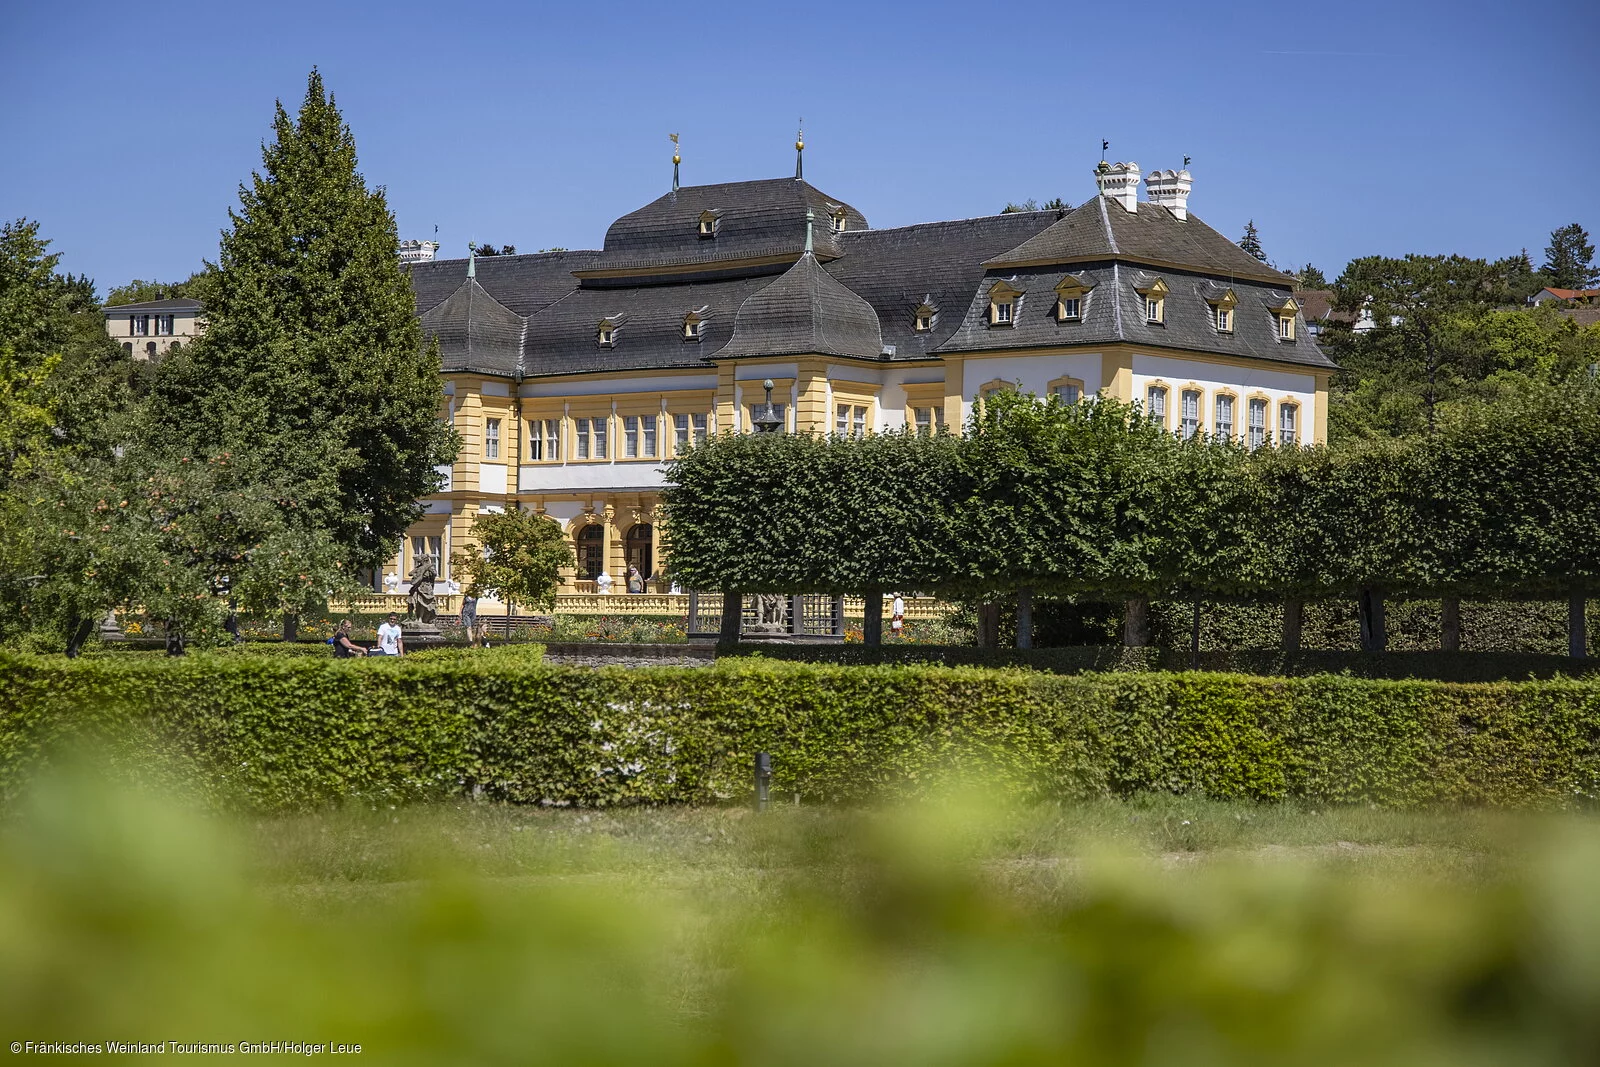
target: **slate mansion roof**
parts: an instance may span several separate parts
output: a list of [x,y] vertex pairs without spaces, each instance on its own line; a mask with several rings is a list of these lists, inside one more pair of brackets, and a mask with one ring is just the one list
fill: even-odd
[[[1037,211],[873,230],[857,209],[795,178],[683,187],[615,221],[601,249],[409,264],[408,268],[424,330],[439,339],[444,371],[522,377],[710,366],[719,359],[808,354],[875,362],[937,359],[946,353],[989,353],[1046,346],[1103,346],[1120,343],[1331,369],[1301,320],[1291,339],[1281,339],[1275,323],[1291,297],[1293,279],[1263,265],[1192,214],[1144,201],[1130,211],[1118,198],[1101,195],[1070,211]],[[1163,321],[1148,322],[1143,297],[1158,279],[1166,292]],[[1058,286],[1081,293],[1078,316],[1057,316]],[[1010,322],[991,322],[990,303],[997,286],[1012,301]],[[1223,299],[1235,309],[1230,330],[1217,330],[1213,308]]]

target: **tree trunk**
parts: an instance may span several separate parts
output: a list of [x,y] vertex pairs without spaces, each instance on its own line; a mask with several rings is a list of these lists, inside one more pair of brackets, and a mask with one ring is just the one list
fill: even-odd
[[1031,587],[1024,587],[1018,591],[1016,623],[1017,630],[1015,646],[1019,649],[1033,649],[1033,600]]
[[236,603],[231,597],[228,604],[228,615],[224,623],[224,628],[231,636],[232,641],[236,644],[242,642],[237,611]]
[[283,641],[287,643],[296,641],[298,633],[298,616],[293,614],[285,614],[283,618]]
[[1569,600],[1569,656],[1573,658],[1587,658],[1586,610],[1586,597],[1584,591],[1572,591]]
[[723,606],[719,632],[719,645],[733,645],[738,643],[741,629],[742,607],[742,595],[737,591],[724,591],[722,595]]
[[1191,634],[1191,670],[1198,670],[1200,666],[1200,641],[1202,614],[1202,602],[1197,596],[1193,602]]
[[94,626],[94,620],[89,618],[73,617],[69,623],[68,633],[65,653],[68,658],[77,658],[93,630]]
[[1304,615],[1304,601],[1297,599],[1289,599],[1284,602],[1284,613],[1282,639],[1283,651],[1288,654],[1297,654],[1301,651]]
[[185,654],[184,637],[180,623],[174,619],[169,618],[164,620],[165,642],[166,655],[170,657],[181,656]]
[[1148,597],[1134,597],[1128,599],[1125,606],[1124,645],[1128,647],[1148,647],[1151,643],[1149,612],[1150,604]]
[[882,642],[882,630],[883,594],[882,590],[873,589],[864,593],[863,641],[868,646],[880,646]]
[[979,603],[978,610],[977,643],[980,648],[999,648],[999,620],[1000,608],[999,603]]
[[1461,623],[1460,616],[1460,599],[1456,597],[1446,597],[1441,600],[1441,621],[1440,646],[1443,651],[1455,652],[1460,650]]
[[1358,611],[1361,633],[1361,650],[1368,653],[1383,652],[1387,650],[1387,636],[1384,599],[1381,592],[1373,589],[1362,589],[1359,594],[1358,603]]

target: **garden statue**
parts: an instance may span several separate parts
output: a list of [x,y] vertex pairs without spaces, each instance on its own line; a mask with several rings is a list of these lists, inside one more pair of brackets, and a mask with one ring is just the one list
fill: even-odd
[[407,618],[429,627],[434,623],[437,613],[434,587],[437,571],[431,555],[423,555],[410,576],[411,587],[408,596],[408,609]]
[[757,634],[779,634],[787,632],[787,612],[786,597],[774,594],[763,594],[755,597],[757,619],[747,628],[747,632]]

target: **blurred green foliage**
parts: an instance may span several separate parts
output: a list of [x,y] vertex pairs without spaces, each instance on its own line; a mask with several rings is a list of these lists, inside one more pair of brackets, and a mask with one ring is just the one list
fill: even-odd
[[777,794],[838,801],[929,791],[951,775],[981,773],[1015,795],[1041,797],[1122,796],[1152,791],[1224,798],[1415,804],[1581,805],[1600,797],[1600,682],[1577,679],[1465,685],[1328,676],[1270,678],[1192,672],[1055,675],[1018,671],[912,666],[838,667],[735,658],[704,668],[560,668],[538,664],[536,646],[425,654],[395,660],[345,661],[224,655],[171,660],[152,656],[54,657],[0,656],[0,793],[15,794],[50,751],[77,737],[138,731],[141,747],[127,755],[135,764],[158,752],[179,761],[200,790],[223,804],[271,811],[355,798],[370,802],[480,794],[515,801],[600,805],[634,802],[701,802],[749,796],[754,753],[773,754]]
[[299,858],[339,848],[361,851],[343,873],[294,867],[270,851],[292,827],[243,828],[107,782],[94,768],[41,782],[0,828],[0,1025],[15,1038],[100,1041],[336,1041],[361,1045],[365,1058],[392,1064],[917,1065],[1332,1065],[1512,1067],[1592,1063],[1600,1049],[1600,918],[1590,890],[1600,869],[1600,836],[1591,822],[1538,831],[1510,873],[1477,883],[1422,874],[1367,876],[1300,850],[1217,856],[1200,864],[1112,853],[1089,839],[1062,856],[1034,854],[1048,812],[995,810],[971,795],[894,810],[683,820],[676,830],[718,827],[704,838],[630,837],[614,821],[577,843],[592,824],[580,813],[508,813],[485,841],[460,840],[457,849],[537,836],[536,822],[560,818],[569,837],[530,842],[523,872],[509,878],[416,840],[409,858],[380,869],[371,853],[389,813],[303,824]]

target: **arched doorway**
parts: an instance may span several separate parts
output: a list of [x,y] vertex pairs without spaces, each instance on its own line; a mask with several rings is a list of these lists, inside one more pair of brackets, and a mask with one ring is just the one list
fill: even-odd
[[649,524],[642,523],[633,525],[628,531],[625,540],[626,557],[629,566],[637,568],[642,579],[648,580],[653,573],[653,527]]
[[594,580],[604,569],[604,527],[597,524],[583,526],[576,537],[577,578],[581,580]]

